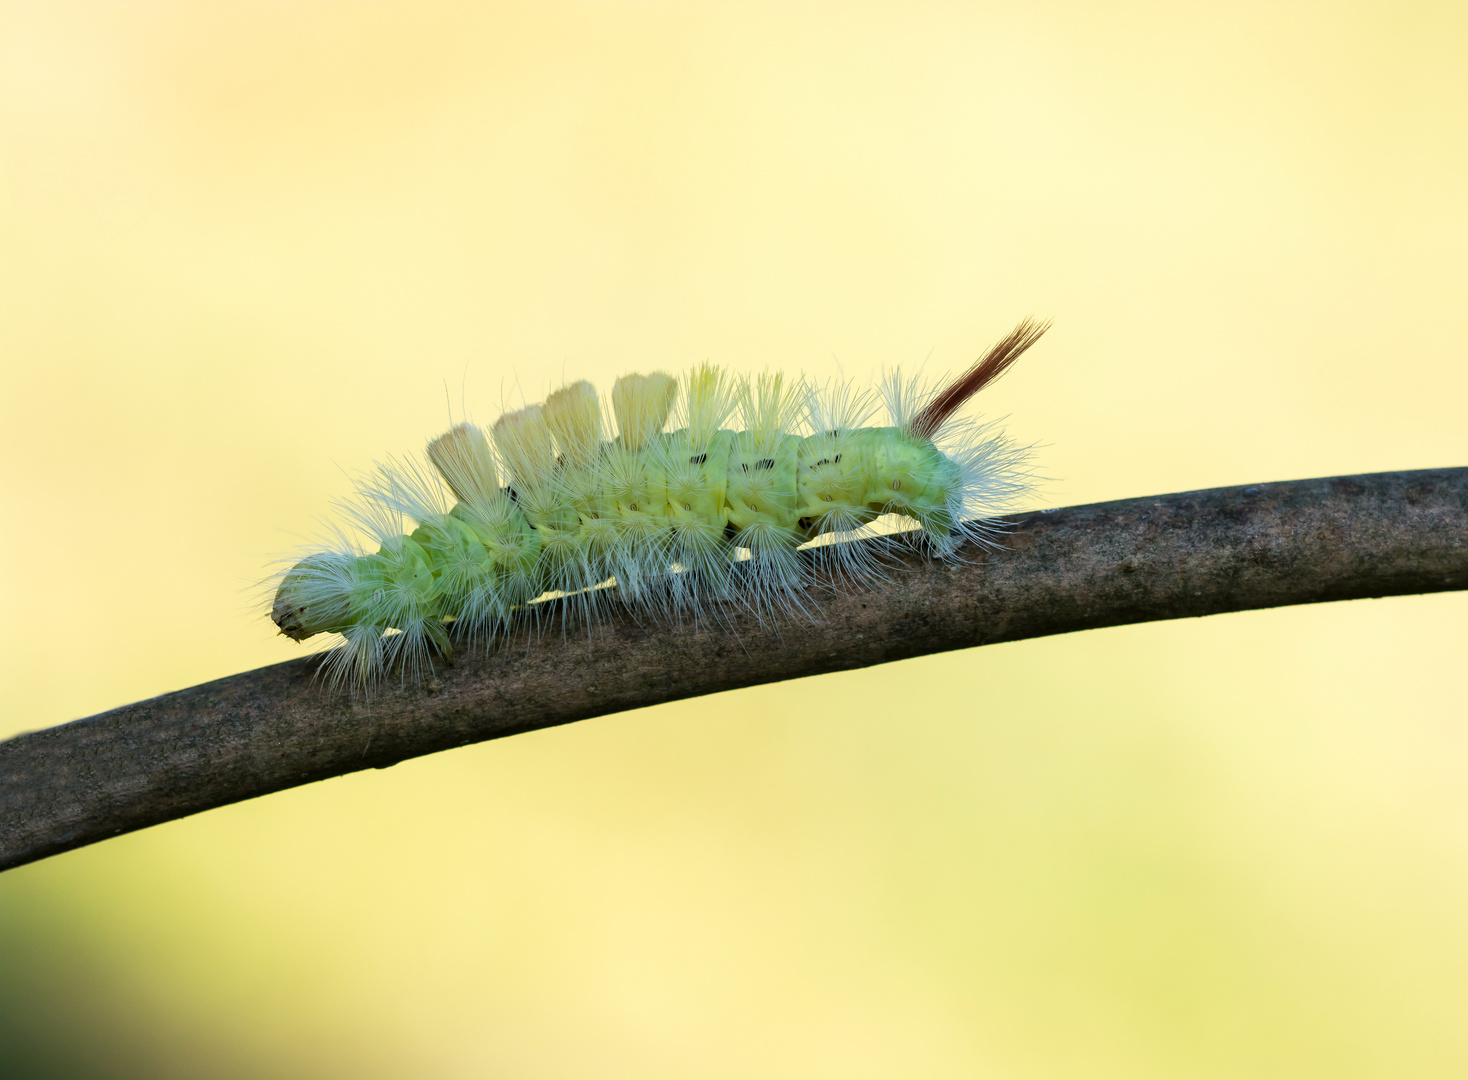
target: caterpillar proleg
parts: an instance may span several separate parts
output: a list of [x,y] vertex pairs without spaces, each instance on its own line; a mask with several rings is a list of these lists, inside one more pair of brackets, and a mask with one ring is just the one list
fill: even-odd
[[[534,624],[549,612],[590,627],[614,603],[657,619],[711,620],[735,605],[768,619],[802,613],[809,586],[864,588],[880,583],[886,571],[881,545],[843,542],[871,533],[885,515],[889,543],[917,543],[934,558],[952,558],[966,541],[992,544],[1000,526],[994,520],[1028,487],[1027,451],[990,424],[958,414],[967,400],[1006,371],[1049,327],[1027,318],[959,378],[936,386],[892,372],[875,392],[839,380],[817,385],[771,373],[745,379],[705,364],[678,378],[661,373],[620,377],[605,402],[588,382],[571,383],[538,403],[503,415],[488,430],[463,422],[428,442],[425,460],[389,459],[359,480],[356,498],[342,504],[347,521],[371,541],[365,548],[341,529],[278,575],[271,614],[281,633],[299,642],[323,633],[336,636],[322,669],[330,687],[368,691],[388,671],[415,680],[430,675],[434,659]],[[886,424],[869,424],[880,409]]]

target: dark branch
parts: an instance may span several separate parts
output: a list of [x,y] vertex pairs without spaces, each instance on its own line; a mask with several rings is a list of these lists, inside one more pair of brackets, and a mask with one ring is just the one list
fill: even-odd
[[682,698],[962,648],[1084,629],[1294,604],[1468,588],[1468,468],[1330,478],[1199,491],[1032,513],[1016,518],[1001,552],[966,551],[967,563],[934,563],[912,555],[880,592],[811,595],[820,621],[787,623],[776,633],[735,615],[731,631],[652,629],[613,619],[588,641],[548,636],[528,645],[462,660],[427,689],[387,687],[370,707],[326,696],[312,680],[313,660],[300,659],[233,676],[0,743],[0,870],[126,832],[293,786],[462,745]]

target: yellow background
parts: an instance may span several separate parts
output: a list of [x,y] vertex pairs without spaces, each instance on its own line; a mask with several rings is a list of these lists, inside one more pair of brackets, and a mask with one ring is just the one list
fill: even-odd
[[[256,606],[255,584],[373,458],[418,448],[463,402],[480,421],[563,380],[701,362],[865,375],[891,363],[960,366],[1030,312],[1056,327],[981,404],[1042,450],[1038,506],[1323,474],[1465,464],[1468,459],[1468,10],[1461,4],[714,4],[6,3],[0,7],[1,736],[297,655]],[[1468,596],[1456,594],[1253,613],[1006,645],[690,701],[439,755],[203,814],[0,875],[0,1072],[7,1076],[291,1078],[1460,1077],[1468,1074]]]

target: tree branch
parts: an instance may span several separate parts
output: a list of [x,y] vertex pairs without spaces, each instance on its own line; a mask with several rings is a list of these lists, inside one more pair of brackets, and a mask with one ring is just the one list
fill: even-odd
[[460,660],[426,689],[389,685],[367,706],[327,695],[312,681],[315,659],[301,658],[183,690],[0,743],[0,870],[119,834],[300,784],[485,740],[683,698],[973,646],[1114,625],[1306,603],[1468,588],[1468,467],[1318,479],[1182,493],[1026,514],[1016,518],[1000,552],[965,551],[968,562],[938,564],[912,555],[880,591],[811,594],[819,618],[770,628],[736,612],[725,629],[646,627],[615,618],[587,637],[563,641],[560,633]]

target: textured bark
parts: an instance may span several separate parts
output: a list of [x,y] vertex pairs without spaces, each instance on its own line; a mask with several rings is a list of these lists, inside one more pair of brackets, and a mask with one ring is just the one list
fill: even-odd
[[119,834],[292,786],[462,745],[682,698],[962,648],[1092,628],[1294,604],[1468,588],[1468,469],[1456,468],[1258,484],[1073,507],[1019,516],[999,552],[966,551],[964,562],[936,563],[912,555],[879,592],[811,593],[816,619],[769,628],[733,613],[726,629],[659,628],[613,619],[587,638],[565,641],[557,634],[457,662],[426,688],[388,686],[369,706],[325,694],[313,680],[314,660],[303,658],[218,680],[0,743],[0,870]]

